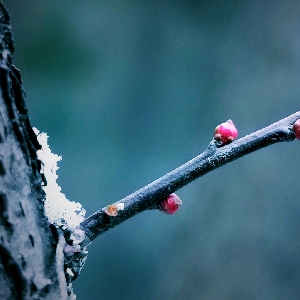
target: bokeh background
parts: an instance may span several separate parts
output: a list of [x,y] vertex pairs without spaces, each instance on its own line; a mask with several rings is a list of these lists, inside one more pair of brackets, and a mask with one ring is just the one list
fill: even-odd
[[[89,215],[104,206],[118,200],[185,162],[203,151],[211,139],[215,126],[230,118],[235,122],[241,137],[299,110],[300,86],[300,4],[298,0],[249,1],[197,1],[71,0],[32,1],[3,0],[11,15],[16,47],[13,61],[21,71],[26,92],[32,125],[48,133],[53,152],[64,156],[60,166],[58,182],[69,199],[82,203]],[[208,174],[178,191],[184,205],[176,215],[169,216],[156,211],[144,212],[104,234],[89,246],[89,256],[81,275],[73,284],[78,300],[185,299],[300,299],[300,254],[299,141],[271,146],[242,158]]]

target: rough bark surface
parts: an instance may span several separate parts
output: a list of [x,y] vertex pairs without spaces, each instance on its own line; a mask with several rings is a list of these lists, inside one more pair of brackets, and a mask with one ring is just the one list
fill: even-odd
[[52,234],[44,215],[43,204],[43,192],[41,185],[43,179],[39,173],[40,163],[35,152],[40,146],[31,127],[25,101],[25,96],[19,71],[11,63],[11,55],[14,49],[9,16],[1,1],[0,6],[0,147],[0,299],[67,299],[67,291],[63,268],[63,247],[57,247],[57,243]]

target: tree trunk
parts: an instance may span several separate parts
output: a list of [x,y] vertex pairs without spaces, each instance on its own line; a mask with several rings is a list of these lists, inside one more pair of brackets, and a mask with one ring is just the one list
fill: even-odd
[[44,194],[41,186],[43,179],[40,173],[40,163],[35,152],[40,146],[30,124],[25,99],[25,93],[23,89],[19,70],[14,67],[11,62],[11,55],[14,49],[9,16],[1,1],[0,6],[1,25],[0,30],[1,39],[0,44],[0,132],[0,271],[0,299],[68,299],[67,286],[64,273],[64,258],[63,254],[64,240],[55,239],[50,230],[49,225],[45,217],[43,204]]

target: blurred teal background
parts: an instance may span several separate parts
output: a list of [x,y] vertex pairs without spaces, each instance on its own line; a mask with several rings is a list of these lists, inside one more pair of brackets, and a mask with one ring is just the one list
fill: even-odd
[[[215,126],[231,118],[243,136],[299,110],[300,86],[300,1],[178,1],[66,0],[38,1],[3,0],[11,15],[16,47],[13,61],[21,71],[27,98],[32,125],[50,136],[49,142],[54,153],[62,155],[58,181],[69,200],[81,202],[89,215],[104,206],[118,200],[185,162],[203,151],[211,139]],[[272,146],[235,161],[195,181],[179,191],[183,206],[176,215],[169,216],[156,211],[144,212],[103,235],[89,246],[89,256],[81,275],[73,284],[78,300],[112,299],[117,300],[145,299],[300,299],[300,256],[299,141]]]

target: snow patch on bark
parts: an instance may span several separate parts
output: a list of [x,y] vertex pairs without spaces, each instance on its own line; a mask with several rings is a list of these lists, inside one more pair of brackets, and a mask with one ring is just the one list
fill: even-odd
[[47,143],[48,139],[48,134],[41,132],[37,129],[33,128],[34,131],[37,136],[38,141],[41,145],[42,149],[37,151],[38,158],[41,160],[42,164],[41,173],[45,174],[47,184],[42,186],[46,195],[45,203],[44,207],[45,209],[45,213],[50,223],[63,228],[64,229],[68,228],[73,231],[84,219],[86,211],[85,210],[80,203],[71,201],[67,199],[65,195],[61,192],[61,188],[56,182],[58,177],[56,173],[58,169],[57,162],[61,160],[63,157],[52,153],[50,148]]

